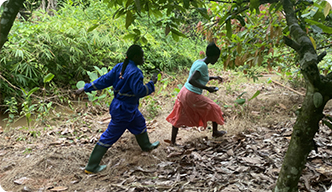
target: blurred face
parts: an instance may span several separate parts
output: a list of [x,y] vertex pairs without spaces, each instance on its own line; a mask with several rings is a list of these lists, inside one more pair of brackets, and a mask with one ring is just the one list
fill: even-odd
[[144,54],[143,49],[141,53],[142,54],[138,54],[134,56],[133,61],[138,65],[142,65],[144,62]]

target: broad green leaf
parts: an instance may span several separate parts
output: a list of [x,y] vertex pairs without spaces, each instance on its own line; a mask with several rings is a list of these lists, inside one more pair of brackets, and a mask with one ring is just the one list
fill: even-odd
[[138,36],[141,35],[141,31],[138,29],[133,29],[133,30]]
[[198,11],[204,18],[209,19],[210,19],[210,18],[207,12],[207,9],[203,8],[199,8],[197,9]]
[[250,0],[250,4],[249,7],[252,12],[254,8],[255,10],[256,8],[256,14],[259,14],[261,12],[259,10],[260,0]]
[[131,11],[127,11],[126,18],[126,23],[125,26],[127,30],[128,28],[131,24],[133,20],[133,15]]
[[232,32],[231,23],[231,19],[228,19],[226,22],[227,37],[230,38],[232,37]]
[[97,28],[99,25],[100,24],[94,24],[94,25],[88,28],[87,32],[90,32]]
[[89,72],[88,70],[87,74],[88,72],[88,76],[89,76],[91,81],[93,81],[98,78],[98,75],[94,72]]
[[177,36],[186,37],[186,35],[180,32],[174,28],[171,28],[172,34],[176,34]]
[[332,28],[325,25],[320,22],[318,22],[314,20],[309,19],[305,19],[306,22],[311,24],[315,25],[323,30],[325,33],[332,34]]
[[331,5],[327,2],[324,9],[324,15],[326,18],[329,13],[331,9]]
[[138,36],[136,34],[128,33],[130,34],[126,34],[123,38],[124,39],[134,39]]
[[142,35],[140,39],[143,44],[147,44],[147,39],[143,36]]
[[164,15],[157,9],[152,9],[150,10],[155,17],[161,17]]
[[120,8],[114,13],[113,18],[114,19],[116,19],[125,14],[124,8]]
[[179,41],[179,36],[175,33],[172,32],[172,37],[175,41]]
[[50,82],[54,77],[55,75],[51,73],[47,74],[43,79],[43,82],[46,83]]
[[260,93],[259,89],[257,92],[256,90],[256,92],[249,100],[249,101],[253,99],[259,95]]
[[312,43],[315,50],[316,50],[316,45],[315,41],[311,36],[310,39]]
[[135,0],[135,4],[138,12],[140,13],[141,11],[141,7],[140,0]]
[[158,81],[162,80],[161,79],[161,74],[159,72],[158,77]]
[[246,101],[246,99],[241,98],[234,101],[234,102],[240,105],[243,105]]
[[189,0],[183,0],[184,7],[187,9],[189,8]]
[[85,82],[83,81],[79,81],[78,83],[77,81],[76,87],[79,89],[84,87],[85,86]]
[[165,30],[165,35],[166,37],[169,33],[171,29],[169,25],[167,23]]

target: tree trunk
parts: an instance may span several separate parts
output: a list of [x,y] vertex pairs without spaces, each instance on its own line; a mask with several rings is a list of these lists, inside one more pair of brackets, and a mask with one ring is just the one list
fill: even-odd
[[20,9],[23,5],[24,0],[8,0],[8,2],[6,2],[3,4],[4,8],[0,21],[0,51],[4,44],[7,40],[7,37],[10,30]]
[[[292,3],[288,0],[284,0],[283,3],[284,10],[286,14],[286,18],[292,40],[286,37],[284,38],[286,44],[294,49],[300,56],[300,61],[301,73],[303,74],[306,84],[306,95],[294,126],[292,136],[277,182],[274,192],[297,192],[299,179],[305,166],[309,154],[316,146],[313,139],[319,128],[319,122],[323,117],[323,110],[326,103],[331,97],[327,90],[332,90],[329,81],[324,81],[324,77],[320,76],[317,65],[321,59],[317,54],[309,38],[299,25],[295,15]],[[314,97],[314,94],[322,96],[323,97]]]

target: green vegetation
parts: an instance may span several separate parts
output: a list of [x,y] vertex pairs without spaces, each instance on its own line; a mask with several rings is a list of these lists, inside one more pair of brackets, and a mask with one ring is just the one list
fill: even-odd
[[[102,3],[91,1],[89,6],[85,7],[80,4],[75,6],[71,3],[63,3],[61,9],[52,12],[52,16],[43,11],[34,11],[29,21],[19,21],[15,22],[8,39],[0,54],[0,66],[1,76],[9,82],[0,81],[0,107],[10,114],[7,121],[12,122],[21,115],[29,117],[32,111],[45,113],[51,108],[52,102],[48,101],[46,106],[42,100],[54,96],[59,104],[68,104],[69,100],[68,89],[76,89],[76,83],[82,79],[86,82],[91,81],[110,70],[114,65],[124,60],[126,50],[133,42],[141,44],[145,52],[145,63],[142,69],[147,76],[158,69],[167,72],[183,70],[191,66],[193,60],[199,57],[199,52],[205,49],[206,42],[199,38],[200,34],[195,34],[196,37],[186,38],[176,41],[170,36],[165,36],[164,30],[152,22],[153,18],[138,19],[135,26],[130,26],[127,31],[124,27],[124,18],[113,18],[116,9],[110,9]],[[93,93],[89,95],[89,99],[98,105],[106,100],[100,101],[110,92],[106,91],[101,94]],[[54,74],[54,78],[51,84],[44,85],[42,78],[50,73]],[[133,41],[131,33],[139,34],[140,38]],[[184,25],[192,35],[191,26]],[[42,90],[37,88],[45,86]]]

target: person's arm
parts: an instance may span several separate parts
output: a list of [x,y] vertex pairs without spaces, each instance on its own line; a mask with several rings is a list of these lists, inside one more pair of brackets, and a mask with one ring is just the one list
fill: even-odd
[[223,81],[222,77],[218,76],[209,76],[209,80],[219,80],[220,82],[224,82]]
[[86,92],[90,92],[92,91],[104,89],[104,88],[112,86],[115,80],[116,76],[115,72],[117,67],[119,67],[119,65],[116,65],[111,71],[106,74],[102,76],[90,83],[86,83],[84,87],[79,89],[75,91],[76,94],[80,94],[84,91]]
[[154,83],[156,82],[156,79],[154,78],[151,79],[148,83],[144,85],[143,82],[143,75],[140,73],[134,73],[130,78],[130,87],[136,97],[140,97],[139,98],[149,95],[155,91]]
[[215,92],[218,90],[214,87],[209,87],[201,84],[198,80],[201,76],[201,73],[200,72],[196,70],[192,75],[189,80],[189,83],[195,87],[202,89],[204,89],[210,92]]

